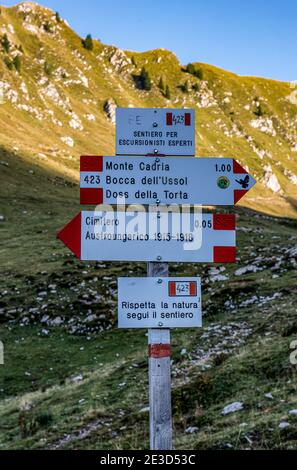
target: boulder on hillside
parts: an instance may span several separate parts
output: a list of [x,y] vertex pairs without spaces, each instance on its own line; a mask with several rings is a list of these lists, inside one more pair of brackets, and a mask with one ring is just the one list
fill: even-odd
[[116,121],[116,110],[117,106],[113,99],[111,98],[110,98],[105,102],[104,107],[104,111],[106,114],[109,120],[115,125]]
[[273,173],[272,168],[270,165],[265,165],[264,168],[264,185],[268,188],[272,190],[273,192],[278,193],[281,191],[281,187],[275,174]]
[[109,59],[110,62],[114,67],[116,71],[120,72],[125,66],[130,65],[131,61],[121,49],[116,49],[112,54]]

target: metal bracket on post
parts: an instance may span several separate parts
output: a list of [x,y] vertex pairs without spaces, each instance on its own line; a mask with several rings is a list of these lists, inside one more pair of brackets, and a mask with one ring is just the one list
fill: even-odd
[[[149,393],[150,415],[150,450],[172,450],[172,421],[171,398],[171,360],[170,329],[148,329],[148,336],[149,358]],[[168,263],[163,263],[149,262],[147,272],[148,277],[168,277]]]

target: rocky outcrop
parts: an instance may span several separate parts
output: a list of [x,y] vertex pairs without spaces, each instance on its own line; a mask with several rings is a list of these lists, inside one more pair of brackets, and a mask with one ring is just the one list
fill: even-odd
[[127,66],[128,65],[130,65],[131,61],[121,49],[115,49],[115,50],[110,57],[109,61],[114,67],[117,72],[121,72],[123,68]]
[[275,174],[273,173],[272,168],[270,165],[265,165],[264,168],[264,185],[275,193],[279,193],[281,191],[281,187]]
[[276,132],[273,126],[273,124],[272,119],[268,118],[269,117],[263,118],[265,117],[261,117],[257,119],[251,121],[250,124],[253,128],[260,130],[262,132],[272,136],[276,136]]
[[106,114],[109,120],[115,125],[116,121],[116,110],[117,106],[113,99],[111,98],[110,98],[105,102],[104,107],[104,111]]

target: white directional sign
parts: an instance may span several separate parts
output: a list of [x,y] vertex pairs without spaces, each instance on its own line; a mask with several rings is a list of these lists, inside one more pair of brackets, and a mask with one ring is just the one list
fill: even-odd
[[80,260],[97,261],[155,261],[196,262],[210,262],[221,263],[235,262],[236,255],[235,214],[202,214],[194,213],[140,212],[100,211],[96,212],[84,211],[79,214],[57,235],[76,255]]
[[231,158],[215,158],[133,157],[119,157],[81,156],[80,189],[81,204],[114,204],[121,203],[118,198],[124,198],[125,204],[162,204],[235,205],[256,182],[237,161]]
[[195,112],[191,109],[169,109],[155,108],[151,109],[131,108],[117,108],[116,113],[116,155],[143,155],[154,154],[192,156],[195,154]]
[[153,328],[202,327],[201,308],[201,291],[200,278],[189,277],[183,278],[118,278],[118,324],[119,328]]

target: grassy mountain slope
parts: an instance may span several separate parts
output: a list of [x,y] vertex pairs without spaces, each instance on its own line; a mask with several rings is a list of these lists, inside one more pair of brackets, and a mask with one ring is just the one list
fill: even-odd
[[[80,38],[63,22],[57,22],[54,13],[29,2],[13,8],[1,8],[0,36],[6,33],[12,46],[8,53],[0,49],[0,81],[5,88],[4,103],[0,105],[0,254],[1,276],[0,311],[0,338],[5,348],[5,366],[0,365],[0,449],[31,448],[48,449],[132,449],[148,447],[147,378],[146,337],[144,331],[120,331],[114,328],[117,296],[116,276],[145,275],[146,265],[139,263],[80,263],[55,238],[55,233],[78,212],[78,160],[81,153],[113,153],[115,127],[104,111],[105,100],[112,99],[121,106],[194,106],[197,113],[197,155],[218,155],[235,156],[246,165],[260,182],[244,202],[252,208],[278,215],[269,216],[244,208],[236,208],[238,223],[238,264],[227,266],[171,264],[171,275],[198,275],[202,276],[204,323],[203,329],[173,331],[173,404],[175,449],[230,448],[296,448],[296,409],[296,366],[290,363],[291,344],[297,334],[296,317],[296,221],[278,216],[295,216],[295,197],[296,154],[292,151],[296,137],[296,107],[286,99],[291,91],[288,84],[254,78],[244,78],[204,64],[194,64],[203,70],[203,81],[185,72],[173,53],[162,50],[140,53],[124,52],[96,41],[93,53],[82,48]],[[132,75],[138,75],[145,64],[155,84],[150,92],[136,89]],[[18,45],[22,45],[21,72],[8,69],[3,59],[12,59]],[[171,90],[171,101],[165,100],[157,86],[161,74]],[[257,99],[264,111],[262,131],[249,124],[256,120]],[[223,407],[236,401],[242,402],[243,410],[222,416]],[[200,88],[185,94],[179,87],[186,80]],[[282,189],[274,193],[268,186],[276,187],[274,174]],[[199,428],[192,434],[184,432],[190,427]],[[49,21],[51,33],[43,28]]]
[[[7,268],[4,272],[0,302],[5,321],[0,326],[0,337],[5,346],[5,365],[0,367],[0,449],[131,449],[148,448],[147,341],[144,331],[123,331],[114,329],[116,305],[116,279],[118,275],[145,275],[145,265],[124,263],[79,263],[52,239],[50,232],[65,215],[67,207],[45,214],[42,202],[35,214],[35,227],[29,225],[24,214],[21,219],[21,241],[29,256],[25,258],[18,241],[11,239],[10,256],[14,254],[21,261],[17,272]],[[204,321],[202,329],[172,331],[173,355],[172,375],[173,393],[174,441],[176,449],[231,448],[253,449],[274,448],[297,449],[296,416],[291,412],[297,408],[296,391],[296,365],[291,364],[292,343],[296,338],[296,222],[271,218],[242,209],[238,213],[239,265],[215,268],[208,265],[171,265],[171,275],[198,275],[202,276]],[[223,416],[223,408],[234,402],[242,402],[243,410]],[[185,433],[189,427],[199,428],[194,434]],[[51,226],[49,233],[39,233],[44,226]],[[30,214],[30,205],[27,200],[24,206]]]
[[[296,106],[288,100],[292,90],[288,83],[250,77],[242,77],[205,64],[194,64],[203,74],[202,80],[186,72],[174,54],[165,50],[155,50],[142,53],[126,52],[94,40],[94,51],[84,50],[81,40],[64,21],[58,21],[54,13],[33,3],[24,3],[12,8],[1,8],[0,23],[0,36],[2,43],[0,50],[0,86],[4,92],[4,104],[0,105],[1,143],[8,150],[20,151],[36,161],[40,160],[44,168],[54,168],[63,175],[68,171],[72,178],[77,179],[79,154],[114,154],[114,125],[104,111],[104,103],[110,99],[120,106],[151,107],[192,107],[196,110],[197,156],[234,156],[247,166],[259,182],[257,186],[244,201],[247,206],[281,215],[295,215],[294,205],[297,193],[296,162]],[[150,93],[136,88],[137,79],[143,66],[149,71],[153,85]],[[157,85],[161,77],[171,90],[171,99],[167,100]],[[7,68],[15,56],[20,56],[21,71]],[[10,45],[7,51],[3,45],[3,38],[6,33]],[[187,92],[181,89],[187,81]]]

